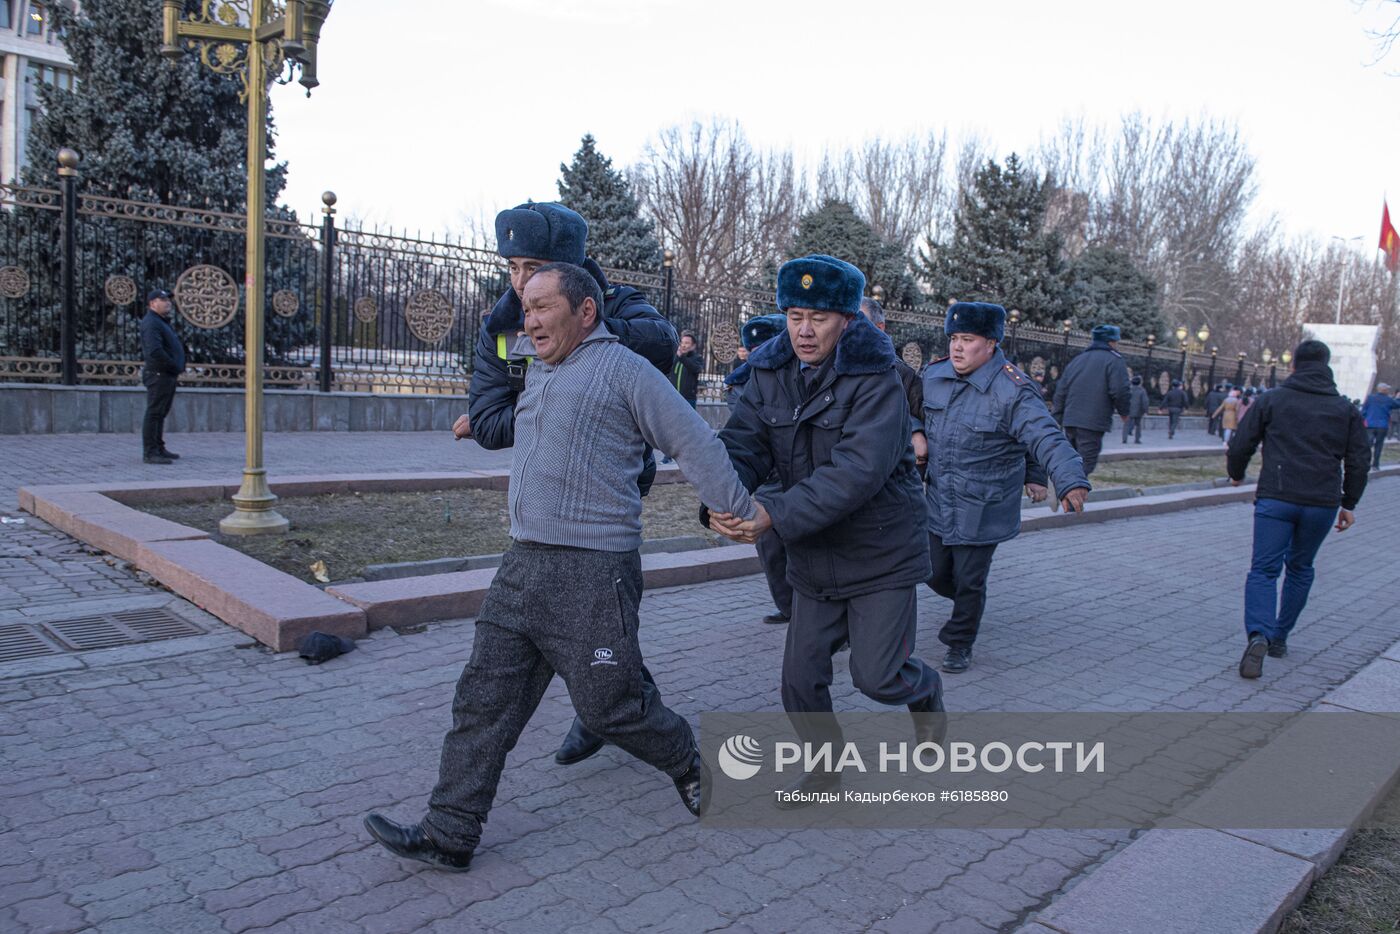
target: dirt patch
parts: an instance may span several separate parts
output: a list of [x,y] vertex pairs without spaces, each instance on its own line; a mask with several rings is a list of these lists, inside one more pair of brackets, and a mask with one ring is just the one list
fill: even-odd
[[[311,565],[323,561],[331,581],[357,577],[366,565],[492,554],[505,551],[510,545],[506,493],[498,491],[463,489],[432,492],[344,494],[283,498],[277,508],[292,524],[286,536],[252,537],[221,536],[217,524],[231,510],[227,499],[147,506],[146,512],[210,533],[215,540],[300,579],[315,583]],[[709,536],[715,545],[725,543],[698,525],[698,501],[692,486],[682,484],[658,484],[643,501],[643,537],[648,540],[688,536]]]
[[[1356,833],[1337,863],[1315,884],[1299,908],[1286,919],[1280,930],[1282,934],[1395,934],[1400,931],[1400,829],[1366,829]],[[1400,827],[1400,786],[1378,810],[1374,824],[1388,828]]]

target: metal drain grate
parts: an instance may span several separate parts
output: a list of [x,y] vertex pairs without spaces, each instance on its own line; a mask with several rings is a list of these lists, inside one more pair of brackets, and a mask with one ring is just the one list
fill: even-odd
[[44,622],[40,625],[73,651],[85,651],[203,634],[203,630],[163,609],[142,609],[79,617],[66,620]]
[[51,655],[60,654],[63,649],[50,643],[36,632],[34,627],[27,625],[0,625],[0,663]]

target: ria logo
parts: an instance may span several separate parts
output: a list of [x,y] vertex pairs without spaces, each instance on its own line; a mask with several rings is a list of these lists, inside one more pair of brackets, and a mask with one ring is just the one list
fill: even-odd
[[719,750],[717,757],[721,769],[726,776],[734,780],[747,780],[758,773],[762,765],[763,757],[762,748],[756,740],[744,734],[739,734],[728,738]]
[[591,663],[592,666],[603,665],[614,665],[618,664],[613,660],[614,651],[609,648],[601,647],[596,649],[593,654],[595,660]]

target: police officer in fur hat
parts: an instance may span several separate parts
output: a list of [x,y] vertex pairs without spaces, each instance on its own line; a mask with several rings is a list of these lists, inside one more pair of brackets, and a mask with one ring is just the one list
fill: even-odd
[[[776,611],[763,617],[762,621],[767,624],[787,624],[791,619],[793,590],[787,579],[787,556],[785,547],[777,532],[770,529],[756,540],[756,546]],[[786,317],[780,313],[753,317],[741,327],[741,344],[750,354],[758,347],[786,330]],[[752,372],[746,360],[724,380],[730,391],[731,411],[736,408],[744,387],[748,384]],[[781,492],[781,484],[775,473],[757,492],[761,495]]]
[[1001,305],[961,301],[949,308],[945,321],[951,355],[927,366],[923,375],[923,423],[930,451],[927,475],[928,535],[932,567],[930,588],[953,601],[952,611],[938,637],[948,648],[942,670],[960,673],[968,668],[986,601],[986,581],[996,546],[1020,533],[1022,487],[1034,502],[1046,499],[1047,471],[1066,511],[1081,511],[1090,486],[1081,459],[1049,413],[1036,383],[1007,360],[998,346],[1004,335],[1005,312]]
[[1114,411],[1124,419],[1129,417],[1131,394],[1126,363],[1115,348],[1122,332],[1116,325],[1098,325],[1091,331],[1092,344],[1069,362],[1056,386],[1053,409],[1071,442],[1082,457],[1086,474],[1092,474],[1102,449],[1103,435],[1112,428]]
[[[750,522],[728,515],[702,515],[712,528],[737,540],[752,542],[772,528],[787,546],[788,578],[794,589],[792,618],[788,627],[782,675],[782,700],[803,740],[814,745],[843,742],[830,697],[833,655],[849,638],[852,681],[863,694],[884,704],[905,706],[916,715],[915,734],[920,743],[940,739],[938,718],[929,716],[943,709],[938,672],[912,654],[916,633],[916,587],[929,576],[922,489],[910,443],[907,401],[895,370],[892,342],[859,313],[865,278],[853,265],[827,255],[812,255],[784,263],[778,274],[777,305],[786,315],[786,330],[750,354],[751,377],[721,436],[746,489],[755,490],[776,471],[781,489],[754,496],[761,507]],[[818,770],[803,776],[781,807],[803,806],[840,785],[840,773]]]
[[[484,448],[491,450],[513,447],[515,434],[515,406],[535,351],[524,329],[523,290],[535,271],[550,262],[563,262],[582,267],[598,284],[603,294],[602,323],[624,346],[643,357],[664,374],[669,372],[679,344],[675,329],[635,288],[609,285],[601,267],[586,255],[588,225],[583,217],[561,204],[528,202],[497,214],[495,225],[499,254],[507,260],[511,284],[482,323],[476,345],[468,414],[459,417],[453,429],[455,438],[473,438]],[[576,717],[554,759],[564,766],[584,760],[599,751],[605,743]],[[645,450],[639,486],[644,497],[649,491],[657,468],[649,448]],[[644,679],[654,684],[644,665]]]

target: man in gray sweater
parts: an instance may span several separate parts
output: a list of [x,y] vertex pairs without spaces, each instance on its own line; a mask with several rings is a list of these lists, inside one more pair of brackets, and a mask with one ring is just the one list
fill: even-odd
[[685,806],[698,817],[708,801],[709,778],[687,721],[663,705],[654,686],[643,678],[637,625],[641,590],[641,499],[637,483],[647,443],[678,461],[708,508],[756,520],[767,515],[747,494],[716,434],[650,363],[623,347],[597,316],[604,300],[596,281],[578,266],[554,262],[540,268],[524,287],[525,328],[537,352],[515,410],[515,439],[508,499],[512,542],[478,615],[472,655],[458,683],[453,705],[453,726],[443,742],[439,780],[422,823],[402,826],[374,813],[364,822],[371,835],[394,854],[458,871],[468,868],[507,757],[556,672],[563,678],[578,714],[589,729],[672,777]]

